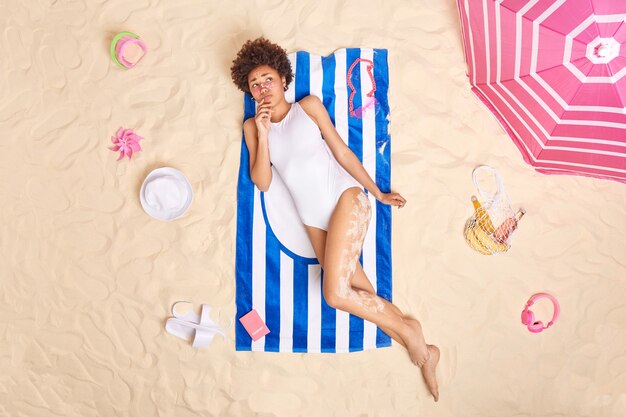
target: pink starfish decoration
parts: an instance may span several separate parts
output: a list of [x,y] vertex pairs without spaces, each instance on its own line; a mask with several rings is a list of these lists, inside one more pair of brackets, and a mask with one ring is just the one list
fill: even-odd
[[127,129],[119,128],[115,136],[111,136],[111,140],[115,146],[108,148],[115,152],[119,151],[120,153],[118,161],[128,155],[129,161],[134,153],[142,150],[140,144],[139,146],[139,141],[143,139],[143,138],[134,133],[132,129]]

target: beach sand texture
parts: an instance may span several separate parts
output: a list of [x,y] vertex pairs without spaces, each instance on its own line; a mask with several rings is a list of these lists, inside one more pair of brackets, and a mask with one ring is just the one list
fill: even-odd
[[[0,0],[0,416],[65,416],[354,416],[607,417],[626,416],[626,184],[573,176],[544,176],[524,163],[519,152],[491,114],[469,93],[456,6],[454,0],[318,1],[34,1]],[[209,304],[224,317],[235,316],[236,183],[241,143],[242,95],[230,81],[230,62],[244,41],[263,35],[287,48],[325,55],[344,47],[372,47],[389,49],[392,156],[392,187],[409,201],[402,210],[393,210],[393,294],[398,306],[422,320],[427,340],[441,347],[439,404],[432,401],[420,376],[400,346],[351,354],[283,354],[234,352],[234,329],[207,349],[196,350],[163,330],[171,306],[177,299]],[[490,258],[473,252],[462,239],[462,228],[472,209],[472,169],[484,163],[500,171],[514,207],[527,209],[509,253]],[[160,166],[175,166],[189,178],[195,194],[191,208],[181,219],[168,223],[152,220],[141,208],[137,192],[147,173]],[[562,316],[552,329],[533,335],[520,324],[520,313],[530,294],[547,290],[561,300]],[[148,44],[148,54],[133,70],[123,71],[109,60],[109,40],[123,29],[137,33]],[[108,147],[118,127],[132,128],[143,137],[143,152],[119,162]],[[546,323],[551,310],[540,302],[533,310]]]

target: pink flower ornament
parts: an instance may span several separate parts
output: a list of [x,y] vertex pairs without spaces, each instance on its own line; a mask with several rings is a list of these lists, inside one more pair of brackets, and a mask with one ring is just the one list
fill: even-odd
[[118,161],[127,156],[130,160],[134,152],[142,151],[139,141],[144,138],[133,132],[133,129],[127,129],[119,128],[115,136],[111,136],[111,141],[115,146],[108,148],[115,152],[119,151],[120,153]]

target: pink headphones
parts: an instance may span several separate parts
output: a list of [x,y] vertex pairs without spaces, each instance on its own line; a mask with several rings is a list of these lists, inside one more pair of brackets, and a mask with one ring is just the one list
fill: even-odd
[[[527,302],[524,309],[521,314],[521,320],[522,324],[526,325],[529,331],[533,333],[539,333],[553,325],[558,318],[560,313],[560,307],[556,298],[549,294],[543,293],[538,293],[531,296]],[[528,308],[533,305],[535,301],[542,298],[546,298],[552,301],[554,308],[553,318],[548,323],[544,328],[543,322],[535,320],[534,313]]]

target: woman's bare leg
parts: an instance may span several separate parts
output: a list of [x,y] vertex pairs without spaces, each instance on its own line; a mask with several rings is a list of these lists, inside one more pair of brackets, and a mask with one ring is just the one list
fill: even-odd
[[326,244],[323,258],[324,276],[323,289],[325,300],[330,306],[350,313],[372,322],[385,331],[406,348],[413,363],[421,367],[425,380],[433,396],[438,400],[438,389],[435,374],[435,369],[439,356],[438,347],[426,345],[420,324],[417,320],[405,317],[397,307],[377,295],[353,285],[359,257],[371,215],[371,209],[368,199],[360,188],[350,188],[343,193],[331,218],[326,238]]
[[[327,232],[321,229],[309,226],[305,226],[310,240],[317,258],[322,268],[324,267],[326,240]],[[356,290],[362,290],[372,294],[376,294],[375,290],[362,268],[361,264],[357,262],[356,270],[351,282],[352,287]],[[387,327],[380,327],[384,332],[403,346],[406,347],[401,337],[391,329]],[[395,310],[396,308],[398,314],[402,315],[401,311],[394,305],[390,304]]]

